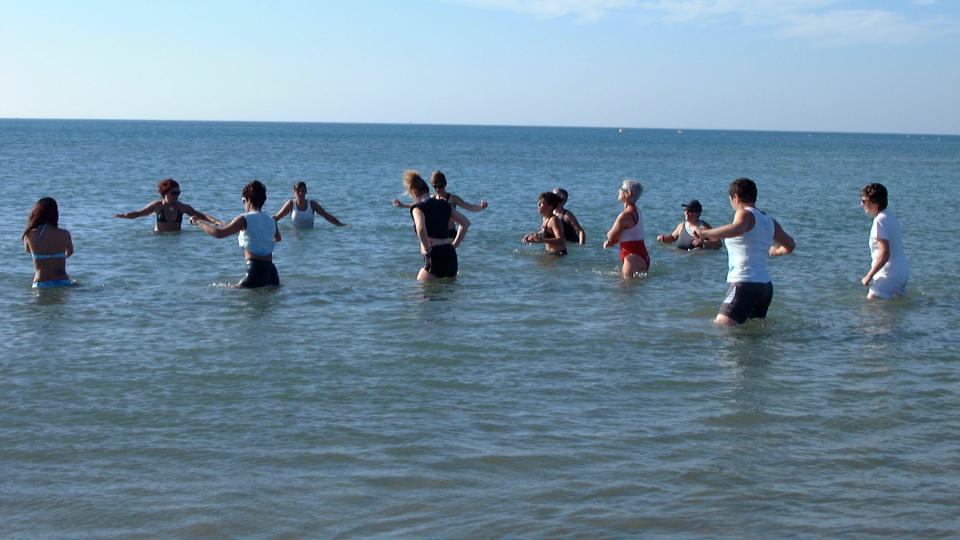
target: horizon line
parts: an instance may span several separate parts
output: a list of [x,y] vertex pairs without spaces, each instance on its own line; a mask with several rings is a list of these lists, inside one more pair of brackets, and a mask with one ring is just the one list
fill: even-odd
[[357,125],[467,127],[512,128],[535,128],[621,130],[672,131],[682,132],[687,131],[742,132],[818,134],[859,135],[889,135],[951,137],[958,137],[960,133],[902,132],[836,131],[782,129],[720,128],[675,127],[641,127],[620,125],[616,126],[590,126],[535,124],[486,124],[395,122],[352,122],[273,120],[220,120],[198,119],[160,119],[138,118],[68,118],[46,117],[0,117],[0,121],[45,121],[108,122],[207,123],[321,125]]

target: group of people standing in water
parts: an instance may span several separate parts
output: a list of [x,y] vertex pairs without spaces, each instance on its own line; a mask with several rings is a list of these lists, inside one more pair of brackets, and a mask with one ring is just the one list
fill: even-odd
[[[791,254],[795,247],[794,239],[776,221],[756,208],[757,186],[751,179],[739,178],[730,183],[728,195],[734,214],[731,223],[714,228],[701,219],[702,205],[696,199],[683,204],[684,219],[671,233],[657,235],[657,242],[676,243],[680,249],[718,249],[725,243],[728,257],[728,291],[714,322],[727,325],[743,324],[747,319],[765,317],[773,295],[773,285],[767,269],[767,257]],[[135,211],[114,215],[127,220],[155,214],[157,232],[180,231],[184,215],[189,216],[189,222],[216,239],[237,235],[244,254],[247,272],[237,286],[245,289],[279,284],[279,274],[273,262],[273,248],[282,239],[276,222],[291,214],[294,228],[313,228],[315,215],[319,215],[335,226],[347,226],[308,197],[306,183],[296,182],[293,194],[273,216],[262,212],[267,197],[265,184],[255,180],[245,185],[241,193],[244,212],[226,223],[179,200],[181,186],[171,178],[158,182],[159,199]],[[456,249],[462,244],[471,223],[457,208],[478,212],[489,206],[484,199],[473,205],[446,190],[446,176],[438,170],[430,176],[434,192],[417,172],[410,169],[403,174],[403,184],[413,203],[406,204],[395,198],[392,205],[409,209],[424,264],[416,279],[454,278],[459,271]],[[862,208],[874,219],[869,238],[872,265],[862,280],[870,299],[887,299],[904,294],[909,272],[898,221],[887,209],[887,190],[882,184],[870,183],[860,190]],[[21,240],[34,262],[34,288],[48,288],[74,285],[66,271],[66,258],[74,253],[70,233],[58,227],[59,214],[56,200],[44,196],[32,208]],[[637,180],[623,180],[616,197],[623,206],[602,243],[604,250],[619,244],[622,275],[627,278],[643,275],[650,267],[650,257],[646,247],[643,217],[636,203],[644,188]],[[568,194],[561,188],[539,194],[538,207],[541,218],[540,229],[521,238],[524,244],[543,243],[549,256],[566,256],[566,242],[586,244],[586,233],[574,215],[564,207]]]

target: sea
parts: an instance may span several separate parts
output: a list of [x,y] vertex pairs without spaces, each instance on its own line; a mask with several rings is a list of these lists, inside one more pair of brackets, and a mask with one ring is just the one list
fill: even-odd
[[[0,120],[0,183],[2,189],[0,309],[0,536],[7,538],[905,538],[960,537],[960,310],[958,229],[952,207],[960,197],[960,137],[945,135],[361,124],[28,120]],[[726,293],[726,252],[686,252],[654,241],[682,221],[681,204],[696,197],[712,226],[730,223],[728,184],[741,176],[759,184],[758,205],[796,239],[795,253],[769,261],[776,293],[768,317],[729,330],[711,324]],[[242,213],[241,189],[254,178],[267,184],[270,213],[291,197],[294,182],[306,181],[309,197],[349,226],[336,228],[319,217],[313,230],[295,230],[286,218],[274,256],[282,286],[251,291],[231,288],[245,273],[237,238],[214,239],[186,222],[181,233],[155,234],[153,217],[124,221],[113,216],[157,201],[156,183],[167,176],[181,183],[181,201],[226,221]],[[401,179],[405,169],[445,172],[450,192],[490,207],[474,214],[459,253],[459,277],[424,284],[414,280],[422,261],[408,211],[391,206],[394,197],[406,200]],[[868,301],[860,280],[869,269],[869,218],[859,206],[859,188],[873,181],[888,186],[891,212],[900,220],[911,273],[907,296],[887,302]],[[33,203],[54,196],[76,247],[67,269],[79,286],[58,290],[32,290],[32,263],[20,240]],[[652,267],[639,279],[621,279],[616,249],[602,250],[602,240],[619,212],[617,189],[625,178],[642,182],[641,208]],[[585,227],[587,242],[558,259],[519,239],[539,227],[538,194],[559,186],[570,191],[568,207]]]

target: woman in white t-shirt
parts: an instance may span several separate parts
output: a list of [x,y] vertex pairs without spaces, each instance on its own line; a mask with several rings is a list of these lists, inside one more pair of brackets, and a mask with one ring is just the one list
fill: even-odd
[[864,286],[869,288],[868,299],[887,299],[904,294],[909,275],[909,269],[903,247],[901,230],[898,220],[887,208],[888,199],[887,190],[881,183],[871,183],[861,188],[861,204],[865,213],[874,218],[869,237],[872,262],[870,269],[861,281]]

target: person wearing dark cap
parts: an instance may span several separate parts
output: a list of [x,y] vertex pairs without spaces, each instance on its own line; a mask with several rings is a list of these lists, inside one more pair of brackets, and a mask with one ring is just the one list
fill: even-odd
[[702,211],[702,205],[698,200],[693,199],[681,205],[683,207],[684,221],[678,224],[672,233],[657,235],[657,241],[663,243],[671,243],[676,242],[679,249],[688,250],[704,248],[711,249],[719,249],[722,244],[722,240],[705,240],[701,238],[694,238],[693,230],[701,231],[712,228],[708,223],[700,219]]

